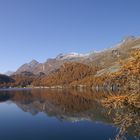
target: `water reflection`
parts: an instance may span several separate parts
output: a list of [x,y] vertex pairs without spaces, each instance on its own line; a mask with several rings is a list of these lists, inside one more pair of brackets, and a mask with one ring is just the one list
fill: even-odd
[[136,110],[133,108],[121,107],[123,108],[105,107],[99,103],[99,99],[103,98],[105,95],[105,93],[94,93],[91,91],[80,91],[82,92],[67,90],[39,90],[35,89],[37,90],[18,90],[4,91],[0,91],[0,102],[5,102],[9,101],[15,104],[21,109],[25,112],[28,112],[33,115],[36,115],[41,112],[45,113],[47,116],[54,117],[61,121],[78,122],[76,121],[86,120],[99,122],[112,125],[113,126],[115,126],[119,128],[119,132],[116,136],[115,140],[121,140],[126,139],[126,134],[130,135],[139,139],[140,135],[140,120],[139,118],[140,114],[140,110]]

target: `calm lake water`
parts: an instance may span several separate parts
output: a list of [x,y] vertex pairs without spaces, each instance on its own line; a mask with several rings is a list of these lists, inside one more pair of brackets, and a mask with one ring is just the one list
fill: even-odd
[[[87,91],[83,92],[83,91],[53,90],[33,89],[35,90],[27,89],[22,90],[10,90],[0,91],[0,140],[79,140],[113,140],[118,137],[121,139],[134,140],[140,140],[140,133],[139,114],[137,111],[124,109],[122,110],[111,110],[111,111],[103,107],[98,101],[104,93],[95,93]],[[127,114],[131,121],[124,119],[125,120],[119,118],[125,118],[125,114]],[[122,121],[118,121],[118,117],[120,120]],[[131,124],[127,126],[125,124]]]

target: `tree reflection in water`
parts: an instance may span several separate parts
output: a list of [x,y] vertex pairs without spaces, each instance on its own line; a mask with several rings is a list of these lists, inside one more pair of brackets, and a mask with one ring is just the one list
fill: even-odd
[[[121,101],[123,100],[116,100],[116,96],[110,100],[106,100],[109,94],[110,93],[98,93],[90,91],[86,91],[64,90],[45,90],[41,89],[43,90],[28,90],[6,91],[1,91],[0,94],[0,102],[11,101],[24,111],[30,113],[33,115],[39,114],[37,113],[42,112],[50,116],[54,116],[58,119],[62,121],[73,121],[73,122],[82,120],[86,120],[102,122],[108,124],[113,125],[119,128],[119,131],[114,140],[126,140],[126,134],[128,134],[136,137],[136,138],[140,137],[140,118],[139,120],[140,112],[140,108],[134,105],[122,102]],[[123,95],[122,98],[124,97]]]

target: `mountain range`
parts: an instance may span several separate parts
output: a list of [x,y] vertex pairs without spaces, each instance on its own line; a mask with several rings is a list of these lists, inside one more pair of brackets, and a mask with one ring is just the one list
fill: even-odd
[[18,68],[16,72],[13,74],[20,74],[22,72],[26,71],[31,72],[36,75],[40,73],[41,72],[45,73],[46,75],[53,71],[54,71],[60,67],[60,66],[66,62],[81,62],[91,56],[89,55],[91,54],[82,54],[74,53],[71,53],[67,54],[60,54],[57,56],[55,57],[57,58],[51,58],[46,61],[47,62],[41,63],[37,62],[36,60],[32,60],[31,62],[23,64],[22,66]]
[[92,52],[85,54],[72,53],[66,54],[60,54],[54,58],[51,58],[47,60],[47,61],[43,63],[39,63],[38,61],[34,60],[31,61],[31,62],[23,64],[24,65],[20,66],[14,74],[19,74],[22,72],[26,71],[31,72],[36,75],[40,73],[41,72],[47,75],[56,70],[60,68],[60,66],[66,62],[77,62],[89,65],[97,66],[97,65],[104,68],[108,67],[114,64],[118,59],[118,58],[122,59],[126,59],[129,57],[129,53],[131,52],[132,47],[137,46],[135,45],[140,44],[140,38],[136,38],[132,36],[129,36],[113,47],[100,52]]
[[35,61],[37,60],[32,60],[31,62],[23,64],[19,69],[10,76],[0,75],[0,80],[1,78],[0,85],[1,87],[10,86],[15,87],[20,86],[24,87],[28,86],[51,87],[66,87],[68,86],[73,87],[77,86],[92,87],[96,87],[103,86],[111,88],[117,87],[122,85],[126,86],[126,89],[139,89],[140,71],[140,38],[131,36],[129,36],[113,47],[99,52],[92,52],[85,54],[72,53],[66,54],[60,54],[54,58],[49,58],[46,62],[42,63]]

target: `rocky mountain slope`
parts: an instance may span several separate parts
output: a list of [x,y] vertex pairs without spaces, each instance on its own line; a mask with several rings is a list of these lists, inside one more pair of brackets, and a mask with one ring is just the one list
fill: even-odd
[[138,85],[139,85],[140,69],[139,61],[140,55],[140,39],[132,38],[134,37],[130,37],[126,39],[120,44],[114,48],[112,48],[98,54],[94,54],[94,60],[87,61],[88,58],[81,62],[69,62],[65,63],[56,71],[44,77],[39,81],[37,82],[41,84],[36,84],[34,85],[47,86],[61,86],[59,87],[69,86],[78,87],[76,86],[89,87],[94,87],[94,88],[98,86],[111,88],[112,90],[115,87],[126,86],[122,88],[124,89],[128,89],[139,90]]

